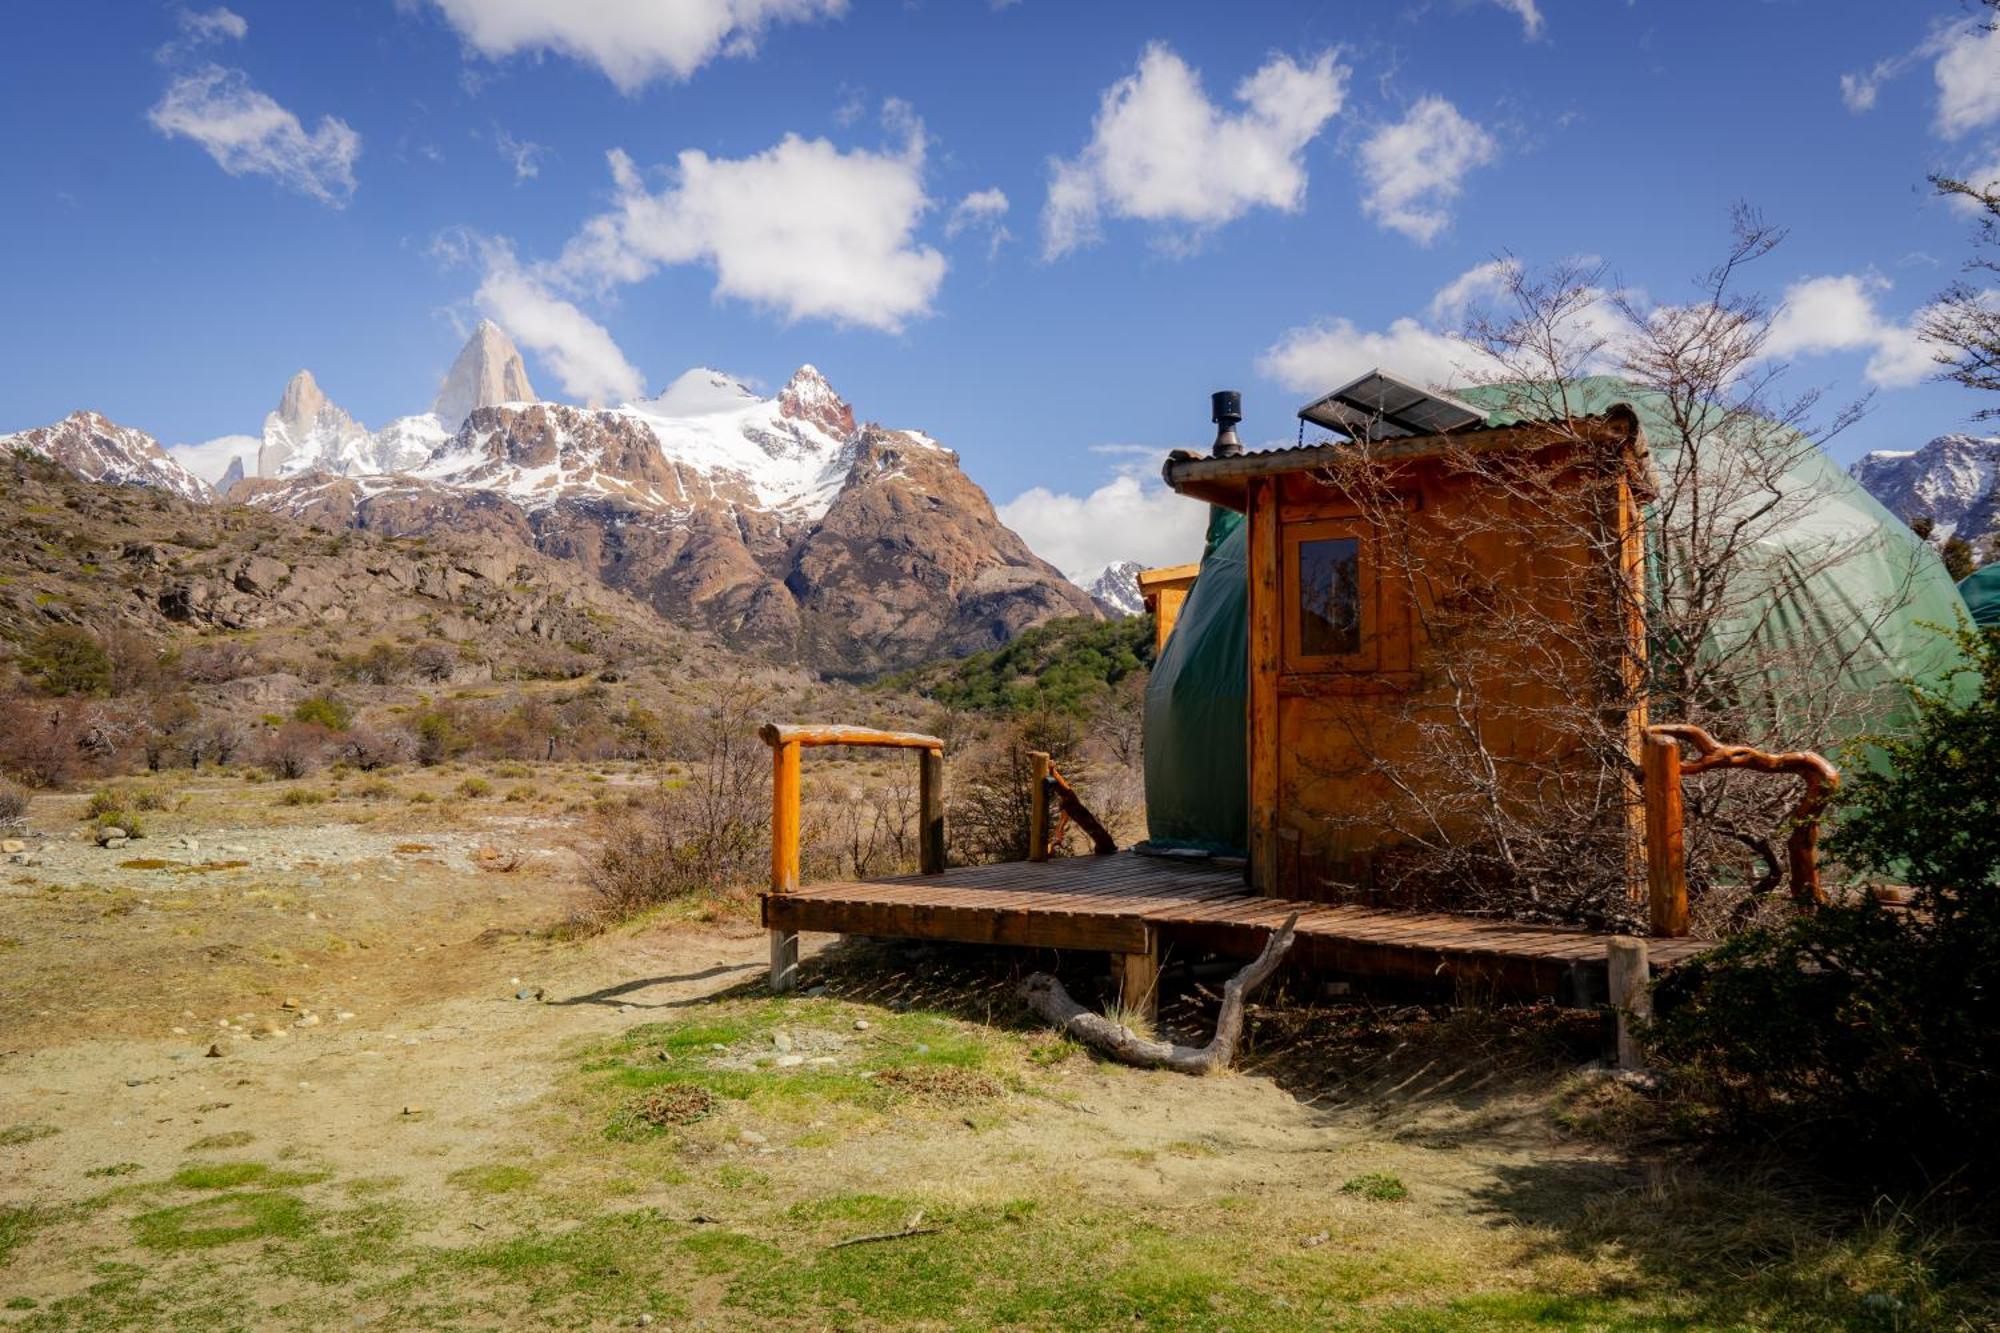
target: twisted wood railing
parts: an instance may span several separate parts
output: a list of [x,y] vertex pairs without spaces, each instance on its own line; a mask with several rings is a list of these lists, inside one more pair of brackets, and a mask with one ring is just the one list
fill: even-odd
[[[1814,752],[1769,753],[1746,746],[1721,744],[1701,727],[1682,723],[1647,727],[1642,750],[1646,823],[1650,928],[1654,935],[1676,937],[1689,933],[1682,791],[1683,776],[1721,768],[1746,768],[1761,772],[1797,775],[1804,783],[1801,799],[1793,811],[1787,845],[1788,876],[1794,901],[1804,908],[1826,903],[1818,870],[1819,820],[1841,779],[1836,766]],[[1680,747],[1684,741],[1695,749],[1696,758],[1683,763]]]
[[[916,749],[919,756],[919,857],[921,874],[938,874],[945,869],[945,837],[943,803],[943,740],[932,736],[837,725],[793,726],[768,723],[758,733],[774,754],[770,892],[778,895],[795,891],[799,884],[799,866],[801,751],[808,747],[841,746]],[[796,932],[771,929],[771,989],[785,991],[795,987],[799,945]]]
[[[1053,850],[1059,845],[1072,821],[1092,839],[1094,855],[1109,855],[1118,851],[1116,842],[1057,769],[1047,752],[1031,751],[1029,755],[1031,767],[1029,835],[1029,860],[1039,862],[1046,861]],[[1048,823],[1051,797],[1056,802],[1059,818],[1052,829]]]

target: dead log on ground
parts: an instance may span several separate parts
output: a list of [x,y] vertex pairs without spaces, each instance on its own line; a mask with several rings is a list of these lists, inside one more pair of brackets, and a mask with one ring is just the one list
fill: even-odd
[[1296,912],[1269,939],[1258,957],[1226,982],[1214,1036],[1204,1047],[1189,1047],[1148,1038],[1079,1005],[1054,976],[1034,972],[1023,980],[1018,991],[1031,1010],[1068,1036],[1120,1062],[1143,1068],[1163,1068],[1189,1074],[1209,1074],[1226,1069],[1232,1064],[1244,1022],[1246,997],[1271,977],[1293,942]]

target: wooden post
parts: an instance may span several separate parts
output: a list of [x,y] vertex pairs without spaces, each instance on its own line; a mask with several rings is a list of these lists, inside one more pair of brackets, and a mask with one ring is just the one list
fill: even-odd
[[1273,478],[1252,478],[1248,484],[1248,690],[1247,747],[1249,855],[1246,870],[1252,892],[1283,896],[1278,874],[1279,752],[1278,680],[1282,629],[1279,517],[1277,483]]
[[1632,937],[1614,936],[1607,943],[1608,986],[1616,1031],[1616,1064],[1619,1069],[1636,1071],[1645,1069],[1644,1054],[1634,1030],[1635,1021],[1642,1022],[1651,1018],[1650,975],[1647,941]]
[[945,868],[945,834],[943,800],[944,773],[942,751],[934,749],[925,749],[919,752],[920,776],[920,872],[926,874],[941,874]]
[[[771,863],[771,893],[782,894],[796,891],[799,881],[800,783],[800,745],[792,740],[773,744],[773,805]],[[770,984],[772,991],[788,991],[797,985],[798,941],[797,933],[773,928],[770,932]]]
[[1649,733],[1644,738],[1642,756],[1646,818],[1646,836],[1649,894],[1649,927],[1652,934],[1661,937],[1685,937],[1689,932],[1681,779],[1681,759],[1677,741],[1670,737]]
[[1147,948],[1145,952],[1112,954],[1113,975],[1119,989],[1119,1002],[1122,1008],[1139,1016],[1149,1025],[1157,1019],[1159,964],[1156,941],[1149,929],[1147,933]]
[[1028,859],[1036,863],[1048,860],[1048,816],[1049,798],[1048,781],[1052,757],[1046,752],[1032,751],[1029,756],[1031,762],[1028,841]]

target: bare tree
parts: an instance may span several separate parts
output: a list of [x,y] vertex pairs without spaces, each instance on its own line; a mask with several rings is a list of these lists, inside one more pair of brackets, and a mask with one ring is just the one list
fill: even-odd
[[[1974,181],[1933,174],[1929,179],[1938,194],[1971,207],[1975,217],[1974,253],[1964,266],[1964,276],[1945,290],[1920,321],[1920,333],[1936,350],[1945,378],[1974,389],[2000,393],[2000,282],[2000,181]],[[2000,28],[2000,0],[1979,0],[1990,13],[1982,22],[1989,31]],[[2000,407],[1984,407],[1975,414],[1980,419],[2000,418]]]
[[[1395,500],[1393,477],[1362,444],[1323,478],[1359,503],[1379,533],[1385,577],[1398,581],[1417,621],[1418,667],[1434,688],[1413,692],[1402,712],[1352,710],[1355,748],[1370,759],[1382,800],[1331,819],[1389,833],[1396,851],[1376,860],[1371,888],[1388,899],[1614,925],[1634,924],[1632,837],[1639,791],[1632,755],[1636,720],[1693,722],[1734,741],[1776,750],[1832,748],[1882,706],[1854,688],[1856,657],[1906,604],[1921,552],[1882,590],[1878,570],[1906,555],[1888,533],[1871,540],[1829,520],[1845,484],[1820,449],[1858,416],[1865,402],[1824,410],[1817,392],[1782,393],[1783,366],[1765,354],[1773,312],[1743,281],[1744,269],[1779,245],[1783,233],[1739,209],[1730,248],[1683,305],[1651,306],[1620,290],[1601,266],[1568,263],[1540,275],[1515,268],[1499,314],[1473,318],[1464,334],[1481,355],[1482,405],[1531,425],[1538,447],[1502,452],[1460,446],[1441,462],[1489,498],[1448,533]],[[1691,887],[1710,927],[1747,914],[1778,881],[1776,851],[1793,797],[1785,784],[1689,781]],[[1608,463],[1601,413],[1619,395],[1643,399],[1649,452],[1644,577],[1614,578],[1631,549],[1610,515],[1630,478]],[[1869,572],[1838,623],[1796,623],[1781,595],[1865,559]],[[1496,556],[1532,566],[1533,590],[1493,575]],[[1495,737],[1541,737],[1527,753]],[[1613,392],[1590,376],[1609,372],[1625,382]]]

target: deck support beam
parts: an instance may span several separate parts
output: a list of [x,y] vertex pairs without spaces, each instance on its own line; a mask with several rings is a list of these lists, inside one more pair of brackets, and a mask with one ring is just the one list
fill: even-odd
[[1028,860],[1032,862],[1045,862],[1048,858],[1049,777],[1053,761],[1049,753],[1032,750],[1029,754],[1030,766],[1028,825]]
[[1651,1018],[1650,971],[1647,940],[1641,938],[1614,936],[1606,943],[1609,998],[1615,1026],[1616,1066],[1619,1070],[1640,1071],[1645,1068],[1645,1055],[1635,1030]]
[[1642,742],[1649,899],[1648,924],[1652,935],[1669,938],[1685,937],[1689,932],[1688,905],[1683,822],[1682,765],[1678,743],[1669,736],[1648,732]]
[[[799,854],[801,751],[798,741],[784,740],[773,745],[773,806],[771,863],[771,893],[778,894],[795,893],[799,884]],[[770,988],[775,992],[787,992],[797,985],[798,933],[774,929],[770,933]]]
[[1143,952],[1115,953],[1111,955],[1113,978],[1118,990],[1118,1003],[1123,1010],[1142,1017],[1149,1025],[1157,1019],[1160,964],[1157,935],[1149,929],[1146,933],[1146,948]]
[[944,813],[944,771],[942,750],[924,748],[919,755],[920,773],[919,813],[920,817],[919,850],[920,872],[924,874],[942,874],[946,864],[946,843]]

